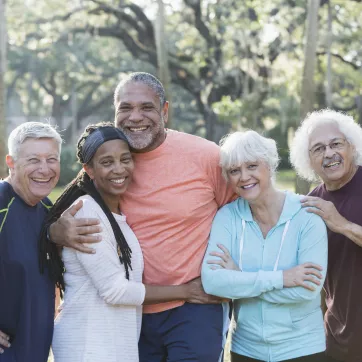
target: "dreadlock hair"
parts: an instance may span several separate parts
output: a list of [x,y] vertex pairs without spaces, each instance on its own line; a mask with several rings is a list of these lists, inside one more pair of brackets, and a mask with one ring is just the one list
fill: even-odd
[[[81,170],[75,179],[68,184],[47,215],[41,231],[39,243],[39,254],[40,270],[43,274],[46,265],[51,279],[60,290],[61,296],[65,289],[64,276],[65,269],[56,244],[49,240],[48,234],[48,230],[51,224],[58,220],[64,211],[68,208],[80,197],[84,195],[90,195],[99,205],[107,217],[110,223],[118,245],[120,263],[125,265],[126,278],[129,279],[129,269],[132,270],[131,261],[131,255],[132,251],[129,246],[114,216],[100,195],[93,182],[85,171]],[[78,141],[77,146],[77,157],[79,162],[84,164],[82,149],[88,136],[98,129],[105,127],[114,127],[113,123],[103,123],[92,125],[88,125]]]

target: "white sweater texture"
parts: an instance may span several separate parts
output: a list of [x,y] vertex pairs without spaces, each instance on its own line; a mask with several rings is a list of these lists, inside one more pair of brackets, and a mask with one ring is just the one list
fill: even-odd
[[135,235],[126,222],[126,216],[114,214],[114,215],[132,251],[130,278],[126,279],[124,265],[120,263],[115,236],[106,216],[98,204],[89,196],[82,196],[83,208],[76,214],[76,218],[98,218],[103,229],[101,233],[102,241],[91,246],[96,250],[96,254],[85,254],[69,248],[64,248],[62,254],[66,270],[64,278],[66,287],[64,301],[60,307],[60,312],[56,319],[52,346],[55,362],[138,362],[138,343],[142,314],[142,305],[145,295],[145,288],[142,283],[143,259],[140,246]]

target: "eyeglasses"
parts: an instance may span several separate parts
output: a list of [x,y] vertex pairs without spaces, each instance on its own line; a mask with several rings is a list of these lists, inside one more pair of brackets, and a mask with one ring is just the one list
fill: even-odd
[[319,157],[324,154],[328,146],[331,150],[335,151],[343,149],[346,145],[348,143],[346,139],[335,139],[327,145],[323,144],[318,144],[310,149],[309,150],[313,157]]

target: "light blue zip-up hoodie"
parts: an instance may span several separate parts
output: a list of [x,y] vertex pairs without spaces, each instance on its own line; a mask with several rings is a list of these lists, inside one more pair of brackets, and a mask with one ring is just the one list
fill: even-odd
[[[214,218],[208,247],[202,267],[202,281],[205,291],[210,294],[233,299],[234,317],[237,327],[233,330],[231,350],[235,353],[264,361],[273,362],[295,358],[325,351],[325,338],[320,293],[327,269],[327,233],[325,224],[319,216],[307,212],[301,207],[300,196],[286,191],[286,199],[278,222],[269,232],[265,239],[258,225],[253,219],[248,202],[240,198],[220,209]],[[306,262],[313,262],[323,267],[323,277],[320,287],[313,284],[315,291],[310,291],[302,287],[283,288],[283,271]],[[222,252],[216,244],[223,244],[230,252],[235,262],[241,267],[242,271],[221,269],[212,270],[206,261],[216,258],[208,254],[212,251]]]

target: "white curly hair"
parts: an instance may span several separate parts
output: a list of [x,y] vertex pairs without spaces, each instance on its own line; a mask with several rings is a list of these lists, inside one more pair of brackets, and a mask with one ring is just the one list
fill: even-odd
[[233,167],[239,166],[243,163],[261,161],[267,164],[270,170],[273,180],[280,160],[278,155],[277,146],[275,140],[261,136],[261,135],[254,131],[250,130],[244,132],[238,131],[224,136],[220,143],[220,164],[224,178],[228,181],[228,171]]
[[296,132],[290,148],[290,160],[298,175],[310,181],[316,181],[320,178],[314,171],[311,166],[309,151],[309,137],[314,130],[321,125],[328,124],[335,124],[344,135],[349,144],[353,145],[355,148],[354,160],[356,165],[362,165],[362,127],[356,123],[352,117],[346,114],[328,109],[324,109],[322,110],[309,113]]

